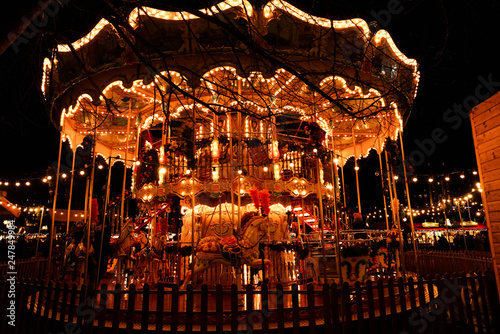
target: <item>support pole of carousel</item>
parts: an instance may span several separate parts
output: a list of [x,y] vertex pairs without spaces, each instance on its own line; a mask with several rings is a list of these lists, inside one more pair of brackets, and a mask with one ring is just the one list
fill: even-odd
[[323,261],[323,274],[324,284],[328,283],[327,282],[327,273],[326,254],[324,236],[324,222],[322,192],[320,173],[319,162],[320,164],[320,158],[316,155],[316,175],[317,193],[319,205],[319,218],[321,234],[322,253]]
[[398,231],[399,239],[400,237],[399,255],[400,263],[402,270],[403,277],[406,277],[405,272],[405,267],[402,254],[403,254],[403,238],[400,220],[399,219],[399,212],[396,210],[400,209],[395,205],[398,203],[397,198],[396,188],[394,182],[392,170],[389,165],[388,159],[387,150],[385,150],[385,154],[387,169],[389,173],[388,181],[389,183],[389,188],[391,192],[391,204],[393,219],[393,225],[395,225]]
[[45,207],[42,207],[41,211],[41,215],[39,225],[38,234],[37,239],[35,252],[35,256],[37,256],[39,245],[41,229],[43,221],[44,211],[45,211]]
[[88,197],[88,209],[87,222],[86,229],[87,227],[86,240],[85,265],[84,284],[91,284],[88,280],[89,262],[90,238],[91,229],[92,221],[92,216],[93,204],[92,206],[93,188],[95,175],[96,145],[96,128],[94,128],[94,138],[92,152],[92,160],[90,181]]
[[393,199],[394,201],[392,190],[392,175],[389,168],[388,159],[387,150],[384,150],[385,159],[386,163],[386,169],[388,177],[387,177],[389,192],[391,208],[392,220],[392,221],[393,226],[396,222],[396,218],[393,206]]
[[127,175],[127,171],[128,151],[130,131],[130,124],[132,119],[131,115],[132,103],[132,99],[130,99],[129,102],[129,107],[127,127],[126,142],[125,152],[123,177],[122,182],[121,200],[120,217],[120,225],[118,229],[119,231],[124,224],[124,219],[125,197],[126,181]]
[[110,192],[111,170],[111,161],[112,157],[110,155],[108,162],[108,171],[107,180],[106,193],[104,209],[103,214],[103,219],[101,227],[101,235],[100,239],[98,263],[97,267],[96,284],[96,288],[98,288],[100,274],[101,276],[100,270],[102,258],[102,253],[104,236],[104,232],[107,219],[110,226],[109,218],[107,210],[108,209]]
[[355,135],[354,131],[355,121],[353,124],[352,131],[352,135],[354,154],[355,171],[356,183],[357,193],[358,207],[358,211],[361,215],[362,210],[360,198],[359,178],[359,177],[358,173],[359,167],[357,163],[357,153],[355,139]]
[[75,132],[75,137],[74,135],[73,145],[74,147],[72,160],[71,173],[70,188],[68,204],[67,222],[66,227],[66,236],[69,232],[69,229],[70,217],[72,201],[73,189],[74,182],[75,168],[74,170],[75,164],[75,160],[77,147],[75,146],[76,144],[76,130]]
[[51,225],[49,237],[49,250],[47,268],[46,279],[47,277],[47,282],[50,280],[52,268],[52,262],[53,244],[55,233],[55,219],[57,199],[58,190],[59,182],[59,175],[60,171],[61,155],[63,138],[64,134],[63,133],[63,129],[60,129],[60,139],[59,146],[58,159],[56,175],[56,182],[53,201],[53,205],[51,219]]
[[410,195],[407,176],[406,164],[403,141],[403,132],[400,132],[400,143],[402,156],[402,160],[404,177],[405,184],[406,194],[408,205],[412,237],[412,242],[414,253],[416,269],[417,273],[419,273],[419,266],[417,250],[416,242],[415,237],[415,231],[413,219],[413,213],[411,204]]
[[347,223],[347,217],[346,210],[345,210],[347,206],[346,205],[346,196],[345,185],[344,172],[345,164],[344,157],[341,157],[341,166],[342,174],[341,178],[342,186],[343,204],[344,211],[343,214],[343,220],[345,225],[348,226]]
[[388,218],[387,206],[385,192],[384,175],[383,170],[382,159],[382,155],[381,157],[382,152],[380,152],[378,153],[380,168],[380,173],[381,179],[382,191],[384,206],[384,211],[386,223],[386,227],[388,231],[390,228]]
[[335,156],[334,152],[333,131],[332,127],[332,151],[330,152],[331,158],[332,177],[333,193],[333,219],[335,230],[335,236],[336,240],[335,245],[336,261],[337,271],[339,275],[339,285],[342,286],[343,282],[341,272],[340,249],[340,230],[337,217],[337,165],[338,159],[333,157]]
[[[239,139],[238,144],[238,165],[240,165],[239,170],[238,180],[238,209],[237,230],[237,234],[239,238],[241,231],[241,180],[243,173],[244,168],[243,159],[243,151],[242,153],[243,145],[243,139],[242,122],[241,111],[238,111],[237,115],[238,135]],[[242,286],[242,271],[241,262],[236,269],[236,276],[237,290],[241,292]],[[238,294],[238,304],[243,306],[243,295]],[[238,95],[241,96],[241,80],[238,80]]]

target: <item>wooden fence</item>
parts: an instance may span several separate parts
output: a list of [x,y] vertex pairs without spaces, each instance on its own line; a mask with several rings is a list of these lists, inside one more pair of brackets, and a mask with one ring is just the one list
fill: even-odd
[[133,333],[149,331],[159,333],[166,331],[174,333],[183,332],[251,333],[256,330],[262,333],[299,333],[305,331],[309,333],[403,333],[442,333],[449,330],[459,333],[500,333],[499,304],[497,289],[492,271],[486,273],[464,274],[454,277],[428,276],[425,280],[421,277],[416,280],[410,277],[406,282],[400,277],[397,281],[392,278],[350,287],[347,283],[340,287],[335,284],[319,286],[310,285],[284,287],[280,284],[271,290],[266,284],[258,288],[247,286],[240,292],[234,284],[230,290],[225,290],[219,285],[211,291],[205,284],[197,291],[190,284],[186,291],[180,291],[177,285],[158,285],[156,291],[145,285],[141,291],[132,284],[125,290],[118,284],[110,291],[105,284],[98,291],[91,291],[84,285],[80,288],[59,283],[44,286],[31,281],[18,282],[14,285],[4,280],[0,282],[1,309],[6,310],[11,303],[6,294],[15,288],[15,323],[10,323],[9,313],[0,320],[0,333],[74,333]]
[[[446,273],[473,272],[493,270],[493,263],[491,253],[487,252],[469,251],[437,251],[417,250],[417,259],[415,262],[415,256],[413,251],[408,251],[404,253],[405,259],[406,270],[417,273],[420,275],[433,275],[438,274],[443,275]],[[418,261],[418,269],[417,266],[417,262]]]
[[10,272],[14,272],[16,277],[25,279],[42,280],[46,272],[46,267],[47,259],[45,258],[34,257],[27,259],[22,259],[4,262],[0,262],[0,277],[4,277]]

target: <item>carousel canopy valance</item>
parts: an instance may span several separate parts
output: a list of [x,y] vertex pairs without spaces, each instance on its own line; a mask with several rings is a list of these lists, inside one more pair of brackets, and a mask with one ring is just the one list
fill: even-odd
[[[264,141],[276,130],[278,139],[306,142],[312,138],[306,123],[315,122],[324,133],[321,138],[323,145],[344,158],[366,154],[372,147],[380,151],[386,137],[394,138],[403,126],[416,93],[419,77],[416,61],[406,57],[399,51],[388,33],[384,30],[372,31],[363,19],[335,21],[309,15],[285,2],[274,0],[258,8],[245,1],[225,1],[206,9],[174,12],[146,7],[133,8],[122,21],[115,17],[103,18],[87,35],[72,43],[58,45],[52,57],[45,58],[42,90],[53,108],[54,122],[61,126],[68,139],[77,143],[90,133],[97,138],[97,151],[106,156],[123,155],[124,151],[134,152],[139,144],[140,133],[144,129],[165,131],[167,124],[172,138],[182,139],[183,126],[189,121],[194,124],[196,140],[235,135],[245,138],[260,138]],[[234,115],[242,113],[241,130]]]

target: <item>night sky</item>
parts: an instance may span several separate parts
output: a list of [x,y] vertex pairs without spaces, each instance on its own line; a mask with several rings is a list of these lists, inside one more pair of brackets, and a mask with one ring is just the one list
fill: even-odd
[[[417,59],[421,76],[417,97],[406,126],[404,136],[406,156],[414,158],[414,167],[417,174],[444,173],[475,169],[476,165],[470,125],[466,112],[475,104],[490,96],[500,88],[498,21],[500,17],[500,3],[496,1],[437,1],[433,0],[389,1],[326,1],[291,1],[297,6],[316,15],[336,19],[361,18],[368,22],[372,21],[390,33],[398,47],[407,57]],[[10,48],[0,56],[1,94],[2,107],[0,113],[0,179],[41,177],[47,167],[56,161],[59,137],[58,132],[51,123],[41,98],[39,66],[43,58],[41,31],[27,43],[20,46],[18,52]],[[76,38],[87,33],[97,21],[97,17],[77,11],[73,7],[60,10],[45,28],[45,33],[57,31]],[[0,34],[6,35],[9,30],[8,23],[16,17],[22,17],[22,6],[18,11],[1,13]],[[371,162],[367,161],[360,164],[363,177],[373,179],[376,171]],[[74,0],[69,6],[80,3]],[[462,109],[462,114],[452,111]],[[368,167],[363,172],[363,163]]]

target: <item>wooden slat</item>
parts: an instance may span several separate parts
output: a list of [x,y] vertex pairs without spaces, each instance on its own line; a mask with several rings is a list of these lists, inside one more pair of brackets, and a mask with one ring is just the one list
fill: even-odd
[[121,284],[117,283],[115,287],[113,294],[113,300],[112,321],[112,334],[118,334],[119,332],[120,315],[121,311],[121,307],[122,291]]
[[485,132],[498,127],[500,126],[500,117],[494,117],[490,119],[481,123],[476,123],[478,122],[474,121],[475,126],[476,136],[480,135]]
[[179,286],[177,285],[173,285],[171,291],[171,309],[170,328],[170,332],[173,333],[177,333],[178,329],[178,323],[179,301]]
[[224,314],[223,309],[223,291],[222,287],[219,283],[216,287],[216,332],[221,333],[224,331],[223,326],[223,318]]
[[331,309],[332,311],[331,296],[330,287],[326,282],[323,286],[322,294],[323,298],[323,304],[324,324],[324,328],[325,332],[329,333],[333,332],[332,320],[332,316]]
[[186,293],[186,325],[185,323],[186,329],[186,333],[189,334],[193,332],[193,311],[194,301],[193,286],[194,285],[190,284],[187,286]]
[[43,311],[42,325],[40,326],[42,330],[42,332],[48,332],[49,323],[49,318],[48,318],[50,306],[51,304],[53,287],[52,286],[52,282],[50,282],[46,290],[47,295],[45,297],[45,303],[39,304],[40,306],[43,304],[44,312]]
[[[81,287],[79,295],[79,300],[78,298],[79,304],[77,305],[81,306],[85,305],[86,301],[87,292],[87,288],[85,284],[84,283]],[[83,325],[83,319],[82,312],[79,311],[77,307],[77,313],[76,311],[77,317],[77,325],[79,326]],[[41,305],[39,302],[38,305]]]
[[262,311],[262,320],[263,318],[262,327],[262,333],[264,334],[268,334],[269,332],[269,307],[268,290],[268,286],[267,284],[263,284],[261,288]]
[[[245,287],[246,299],[246,307],[247,313],[246,330],[247,332],[252,333],[254,330],[254,322],[256,318],[256,314],[254,311],[254,297],[253,286],[249,284]],[[260,312],[259,315],[260,317]]]
[[55,333],[56,331],[57,316],[58,312],[59,297],[61,289],[61,283],[56,281],[56,285],[54,291],[54,297],[52,301],[52,319],[51,323],[52,333]]
[[341,307],[342,313],[345,314],[344,321],[345,319],[344,328],[345,326],[344,332],[347,333],[351,333],[352,329],[352,314],[351,310],[350,293],[350,288],[348,283],[344,282],[342,287],[341,294],[341,298],[342,302]]
[[[60,319],[61,325],[66,323],[66,312],[68,308],[68,301],[69,287],[67,282],[66,281],[63,285],[62,295],[60,311]],[[60,330],[58,331],[63,331],[63,330],[64,325],[63,326],[63,327],[58,329]]]
[[98,334],[104,334],[105,332],[106,309],[106,308],[108,296],[107,285],[102,283],[101,288],[99,304],[99,307],[103,309],[98,312]]
[[126,330],[127,334],[132,334],[134,329],[133,326],[135,319],[135,311],[136,289],[136,285],[132,283],[129,287],[128,292],[128,297],[127,314],[126,321],[127,319]]
[[291,289],[292,293],[292,300],[293,330],[293,334],[299,334],[300,332],[300,316],[299,309],[298,286],[297,284],[293,284]]
[[230,297],[231,303],[231,333],[234,334],[238,334],[238,288],[236,284],[232,284],[231,287],[231,299]]
[[389,298],[390,312],[391,326],[393,333],[396,332],[396,328],[398,328],[397,316],[397,312],[395,294],[395,287],[393,278],[391,276],[388,281],[388,290]]
[[76,304],[76,300],[78,293],[78,288],[76,284],[74,283],[73,282],[70,294],[70,298],[68,316],[68,321],[76,323],[76,316],[75,312]]
[[373,282],[371,280],[367,280],[366,285],[366,289],[367,303],[368,307],[369,331],[370,333],[374,333],[378,332],[378,330],[375,321],[375,311]]
[[486,333],[490,333],[492,332],[492,328],[490,319],[490,315],[492,314],[491,310],[488,306],[488,301],[486,295],[486,284],[487,286],[486,280],[486,276],[480,271],[478,274],[478,280],[480,297],[481,299],[483,312],[484,316]]
[[[496,116],[500,114],[500,107],[498,104],[494,103],[488,104],[481,104],[477,107],[474,108],[469,115],[470,115],[470,117],[475,123],[479,124],[487,121],[494,117],[498,117]],[[483,106],[487,108],[478,108],[479,106],[483,107]]]
[[150,288],[149,284],[144,284],[143,289],[143,298],[141,314],[141,329],[142,331],[146,331],[148,330],[149,318],[149,308],[150,292]]
[[201,288],[201,293],[200,314],[200,329],[201,333],[207,333],[208,329],[208,286],[204,283]]
[[469,332],[472,331],[476,332],[475,331],[474,326],[474,322],[471,305],[470,301],[471,295],[468,287],[467,274],[465,273],[464,272],[460,278],[460,282],[463,286],[463,297],[465,301],[465,307],[467,318],[467,327]]
[[279,283],[276,287],[277,305],[277,314],[278,328],[278,332],[279,334],[283,334],[285,333],[285,329],[284,304],[284,300],[283,285]]
[[[447,294],[442,297],[446,299],[449,310],[450,317],[450,321],[452,328],[458,328],[459,324],[457,317],[458,310],[457,305],[457,298],[460,296],[456,296],[453,292],[454,291],[449,291],[449,289],[447,289],[446,293]],[[452,284],[452,280],[450,274],[445,274],[443,278]],[[454,294],[452,295],[450,297],[450,294]]]
[[307,291],[308,323],[308,332],[311,334],[315,334],[316,332],[316,324],[315,303],[314,299],[315,295],[314,286],[313,284],[308,284],[307,287]]
[[380,318],[381,326],[381,332],[384,333],[388,333],[387,327],[386,306],[385,295],[384,286],[384,282],[382,278],[380,278],[377,282],[377,288],[379,303]]
[[483,333],[483,325],[481,307],[482,307],[479,302],[479,295],[478,293],[476,284],[478,284],[478,278],[476,277],[469,277],[469,280],[471,288],[471,297],[474,308],[475,319],[477,324],[478,329],[478,333]]
[[357,312],[357,316],[358,332],[360,333],[364,333],[365,331],[365,326],[364,321],[365,323],[364,314],[363,295],[360,282],[356,282],[355,285],[355,297],[357,308],[356,306]]
[[156,333],[160,334],[161,333],[163,332],[163,324],[164,302],[164,286],[162,283],[158,283],[157,288],[156,295],[157,293],[156,313],[155,320],[155,327]]

